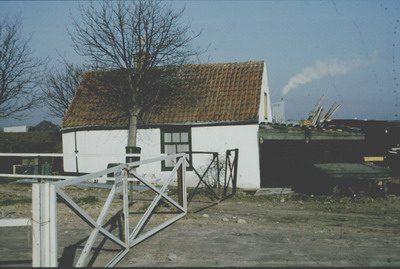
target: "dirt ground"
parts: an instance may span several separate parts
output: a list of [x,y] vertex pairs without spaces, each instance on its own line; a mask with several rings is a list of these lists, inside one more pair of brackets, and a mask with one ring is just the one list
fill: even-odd
[[[251,195],[239,192],[236,196],[216,204],[207,199],[194,198],[189,207],[189,214],[131,249],[117,266],[122,267],[225,267],[229,266],[246,267],[343,267],[400,266],[400,196],[390,195],[385,198],[362,195],[350,196],[324,196],[299,194]],[[92,229],[60,201],[58,205],[58,247],[60,267],[72,267],[76,262]],[[31,227],[7,227],[0,229],[0,267],[31,266],[32,238]],[[31,217],[31,184],[0,183],[0,218],[10,218]],[[69,187],[64,191],[73,197],[95,219],[108,194],[109,189],[80,187]],[[109,240],[103,241],[103,236],[99,234],[93,253],[94,257],[89,262],[89,266],[105,266],[121,249]],[[136,223],[150,200],[147,192],[135,192],[130,216]],[[122,200],[116,196],[108,219],[111,219],[106,227],[118,236],[118,218],[111,218],[120,208]],[[171,208],[165,205],[160,207],[148,224],[149,228],[171,216]]]

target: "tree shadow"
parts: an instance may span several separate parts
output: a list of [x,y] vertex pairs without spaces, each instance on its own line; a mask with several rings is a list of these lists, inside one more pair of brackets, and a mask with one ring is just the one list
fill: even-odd
[[[14,260],[0,261],[0,266],[11,265],[19,265],[32,264],[32,260],[31,259],[29,260]],[[24,267],[23,265],[22,267]],[[29,265],[28,267],[30,267]]]

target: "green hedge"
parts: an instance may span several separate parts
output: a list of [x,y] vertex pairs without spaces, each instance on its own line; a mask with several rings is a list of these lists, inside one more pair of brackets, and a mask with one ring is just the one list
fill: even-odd
[[37,131],[35,132],[12,132],[0,133],[0,152],[5,153],[62,153],[62,142],[61,133],[57,132],[43,131]]
[[[3,153],[62,153],[62,137],[60,132],[46,131],[36,131],[34,132],[12,132],[0,133],[0,152]],[[13,173],[13,164],[21,164],[22,161],[22,157],[0,157],[0,173]],[[61,158],[53,158],[53,169],[61,170],[62,164]]]

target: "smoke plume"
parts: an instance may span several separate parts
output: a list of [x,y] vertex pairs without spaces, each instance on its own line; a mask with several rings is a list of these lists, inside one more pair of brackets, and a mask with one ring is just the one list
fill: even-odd
[[344,75],[356,68],[367,65],[368,62],[358,59],[354,59],[350,61],[341,61],[337,59],[331,59],[326,61],[316,60],[314,66],[304,68],[301,72],[290,78],[287,84],[282,89],[282,97],[286,95],[291,90],[300,86],[322,78],[328,76]]

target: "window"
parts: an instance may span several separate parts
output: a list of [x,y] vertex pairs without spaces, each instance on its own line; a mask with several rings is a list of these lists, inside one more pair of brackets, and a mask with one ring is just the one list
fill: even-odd
[[[191,135],[190,128],[186,128],[184,129],[175,129],[161,130],[161,153],[172,154],[183,152],[191,152]],[[167,160],[162,162],[162,171],[171,171],[175,164],[176,160]]]

